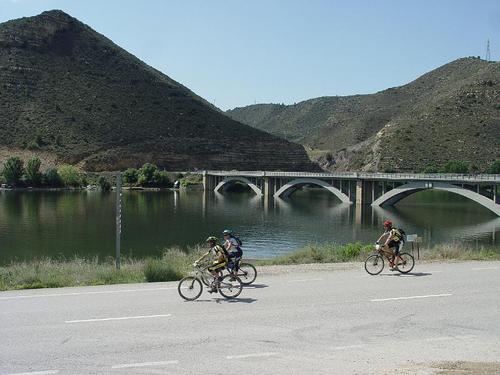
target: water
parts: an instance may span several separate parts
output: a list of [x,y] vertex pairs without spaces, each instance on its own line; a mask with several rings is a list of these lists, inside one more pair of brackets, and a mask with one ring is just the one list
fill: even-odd
[[[292,195],[289,199],[266,202],[249,192],[234,192],[223,195],[198,191],[123,192],[123,221],[122,254],[135,257],[160,254],[164,248],[172,246],[186,247],[202,242],[208,235],[219,235],[224,228],[231,228],[242,236],[247,257],[256,258],[270,257],[291,251],[309,243],[335,242],[344,243],[357,241],[372,242],[380,235],[383,220],[389,219],[405,229],[407,234],[416,233],[423,237],[425,246],[451,242],[465,242],[475,246],[487,245],[500,247],[500,218],[476,203],[451,193],[431,191],[416,193],[389,209],[365,207],[361,210],[354,205],[343,206],[332,194],[320,189],[305,189]],[[115,194],[80,191],[72,192],[26,192],[0,191],[0,265],[15,259],[47,257],[95,256],[106,257],[114,255],[115,217]]]

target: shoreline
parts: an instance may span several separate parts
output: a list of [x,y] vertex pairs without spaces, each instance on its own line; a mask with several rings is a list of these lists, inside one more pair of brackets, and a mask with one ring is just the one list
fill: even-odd
[[[191,249],[187,253],[178,249],[169,249],[159,258],[130,259],[122,257],[121,270],[116,270],[113,258],[101,259],[97,258],[43,259],[11,263],[0,267],[0,291],[14,290],[101,285],[176,281],[192,272],[191,264],[205,251],[197,247]],[[367,256],[373,253],[373,245],[356,244],[336,245],[330,244],[312,245],[272,259],[243,259],[254,264],[262,274],[286,273],[297,271],[331,271],[363,267],[363,263]],[[474,261],[500,261],[500,248],[485,248],[474,250],[454,245],[444,245],[422,251],[420,259],[415,259],[417,265],[422,264]]]

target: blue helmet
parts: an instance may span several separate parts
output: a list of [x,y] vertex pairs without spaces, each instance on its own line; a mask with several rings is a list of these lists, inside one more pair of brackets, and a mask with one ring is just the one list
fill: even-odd
[[224,236],[225,235],[231,235],[232,233],[232,231],[228,229],[226,229],[222,232]]

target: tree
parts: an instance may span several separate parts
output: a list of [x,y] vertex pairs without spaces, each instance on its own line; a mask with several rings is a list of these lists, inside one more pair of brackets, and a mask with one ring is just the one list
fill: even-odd
[[100,176],[97,182],[102,192],[109,192],[111,189],[111,184],[104,176]]
[[75,166],[69,165],[61,165],[57,171],[59,175],[64,186],[78,187],[82,185],[82,177],[79,170]]
[[18,157],[10,157],[4,164],[2,173],[7,183],[15,185],[19,182],[23,174],[24,170],[23,161]]
[[154,165],[149,163],[145,163],[139,170],[138,183],[141,185],[145,185],[153,183],[155,170],[156,172],[158,168]]
[[131,184],[133,184],[137,183],[138,180],[139,172],[137,169],[133,168],[128,168],[130,169],[125,170],[122,176],[123,178],[124,183]]
[[448,161],[443,167],[441,171],[441,172],[446,173],[460,173],[464,174],[468,173],[469,169],[469,167],[467,163],[463,161]]
[[487,173],[492,174],[500,174],[500,160],[496,160],[487,170]]
[[43,176],[44,184],[51,187],[58,187],[62,185],[61,179],[56,168],[51,168],[47,170]]
[[40,170],[41,162],[39,158],[37,157],[33,157],[32,159],[28,160],[25,170],[25,179],[27,184],[35,186],[40,184],[41,178],[42,176]]
[[153,181],[155,185],[166,187],[167,186],[172,186],[173,183],[170,176],[168,172],[156,170],[154,173],[153,177]]

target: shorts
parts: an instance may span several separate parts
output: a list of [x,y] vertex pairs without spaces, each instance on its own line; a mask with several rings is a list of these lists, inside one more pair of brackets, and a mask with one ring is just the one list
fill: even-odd
[[212,272],[213,271],[217,271],[223,269],[225,266],[226,268],[227,262],[225,261],[218,262],[220,261],[215,261],[212,265],[208,267],[208,270]]
[[392,240],[387,244],[388,248],[392,248],[394,253],[394,255],[399,255],[400,243],[400,241],[396,241]]
[[237,268],[237,266],[241,260],[241,256],[237,256],[231,257],[230,255],[228,264],[227,266],[230,271]]

